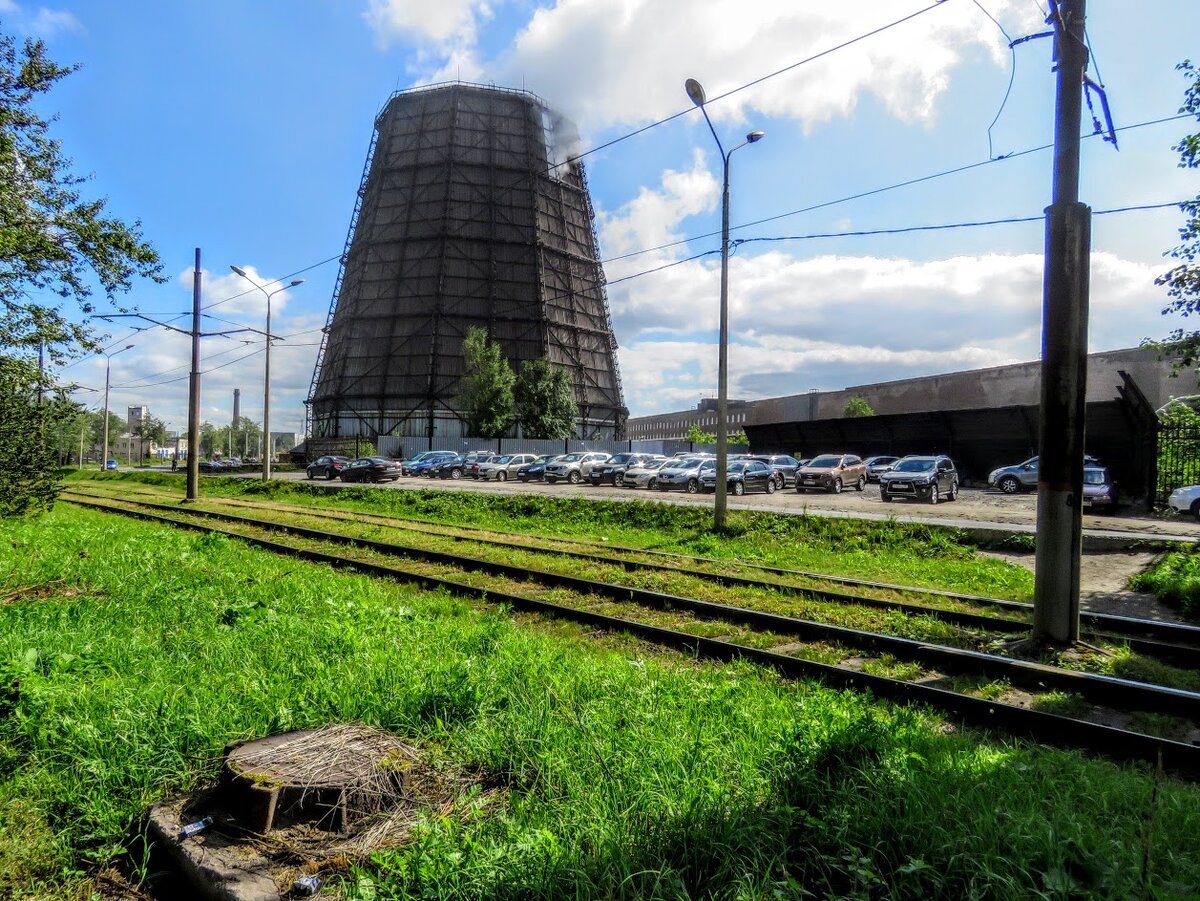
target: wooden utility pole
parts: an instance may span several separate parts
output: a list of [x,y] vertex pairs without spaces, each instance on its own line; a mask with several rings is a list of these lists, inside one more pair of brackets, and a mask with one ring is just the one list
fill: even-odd
[[1045,256],[1034,621],[1034,639],[1064,644],[1078,641],[1083,460],[1084,450],[1090,239],[1090,209],[1078,201],[1081,112],[1084,74],[1088,60],[1085,39],[1085,0],[1051,0],[1057,67],[1057,88],[1053,187],[1053,202],[1046,210]]

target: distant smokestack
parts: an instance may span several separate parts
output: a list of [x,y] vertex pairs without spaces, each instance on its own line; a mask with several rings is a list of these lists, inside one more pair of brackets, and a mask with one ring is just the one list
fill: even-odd
[[240,418],[240,389],[235,388],[233,395],[233,419],[231,425],[232,428],[236,429]]

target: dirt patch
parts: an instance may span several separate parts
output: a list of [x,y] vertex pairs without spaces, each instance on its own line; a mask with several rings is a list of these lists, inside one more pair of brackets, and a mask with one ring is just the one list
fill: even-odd
[[[1080,607],[1087,611],[1174,623],[1188,623],[1177,611],[1158,600],[1153,594],[1128,589],[1130,579],[1150,566],[1158,555],[1153,553],[1138,551],[1086,553],[1081,556],[1080,584]],[[1035,552],[980,552],[981,555],[1022,566],[1031,572],[1035,572]]]

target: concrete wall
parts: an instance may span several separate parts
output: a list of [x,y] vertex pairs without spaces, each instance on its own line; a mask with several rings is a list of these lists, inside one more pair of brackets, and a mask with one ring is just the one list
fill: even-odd
[[[1026,363],[852,387],[836,391],[812,392],[753,402],[750,424],[832,419],[841,417],[848,401],[854,397],[863,397],[878,414],[893,414],[1040,405],[1040,360]],[[1129,373],[1153,407],[1158,408],[1167,402],[1171,396],[1195,393],[1195,384],[1186,377],[1171,379],[1169,362],[1159,362],[1154,349],[1133,348],[1088,355],[1087,402],[1100,402],[1116,399],[1121,379],[1118,372],[1123,370]]]

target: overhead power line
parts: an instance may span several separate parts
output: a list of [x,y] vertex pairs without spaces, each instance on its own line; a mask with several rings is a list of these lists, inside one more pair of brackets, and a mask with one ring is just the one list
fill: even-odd
[[[743,244],[859,237],[953,230],[1046,221],[1042,214],[1037,216],[1015,217],[953,223],[850,231],[762,237],[741,239],[731,242],[735,247]],[[721,253],[717,248],[607,281],[608,286],[655,273],[709,256]],[[1138,205],[1091,211],[1096,216],[1178,207],[1181,201]]]
[[[1045,144],[1026,149],[890,184],[763,218],[731,226],[731,232],[826,208],[912,186],[1050,149],[1054,144]],[[687,237],[605,259],[601,263],[606,264],[720,235],[720,230]],[[1121,127],[1116,131],[1126,131],[1191,118],[1190,114],[1178,114]],[[1081,137],[1086,140],[1098,136],[1092,133]]]

